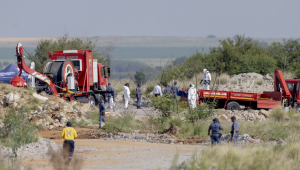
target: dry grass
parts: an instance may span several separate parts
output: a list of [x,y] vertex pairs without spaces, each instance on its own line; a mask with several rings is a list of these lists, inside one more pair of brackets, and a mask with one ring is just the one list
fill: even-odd
[[284,74],[283,75],[285,79],[292,79],[296,78],[295,74],[291,72],[287,71],[282,73]]

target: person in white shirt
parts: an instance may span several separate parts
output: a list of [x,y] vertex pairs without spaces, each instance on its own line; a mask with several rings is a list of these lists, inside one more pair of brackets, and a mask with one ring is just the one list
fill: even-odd
[[210,89],[211,75],[207,69],[203,69],[203,76],[200,83],[201,85],[202,81],[204,81],[203,84],[203,90],[209,90]]
[[128,104],[130,100],[130,95],[129,82],[128,84],[127,82],[123,88],[124,93],[125,105],[125,109],[128,109]]
[[197,91],[193,84],[191,84],[189,89],[188,92],[188,100],[189,104],[192,109],[196,108],[197,95]]
[[161,90],[160,83],[156,83],[158,84],[155,86],[153,90],[153,94],[155,97],[160,96],[162,96],[163,95]]

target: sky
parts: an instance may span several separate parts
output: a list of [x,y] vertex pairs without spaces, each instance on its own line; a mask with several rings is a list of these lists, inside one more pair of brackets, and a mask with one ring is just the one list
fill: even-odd
[[237,34],[244,34],[248,37],[259,38],[300,38],[300,0],[189,0],[97,0],[1,0],[0,5],[0,38],[15,37],[60,37],[66,33],[73,37],[86,36],[168,36],[191,37],[205,37],[211,34],[221,37],[231,37]]

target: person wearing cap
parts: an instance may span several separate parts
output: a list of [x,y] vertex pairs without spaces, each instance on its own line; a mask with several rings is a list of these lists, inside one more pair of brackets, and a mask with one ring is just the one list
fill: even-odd
[[162,91],[161,90],[160,83],[156,83],[158,84],[155,86],[153,90],[153,94],[155,97],[162,96]]
[[124,87],[123,86],[124,95],[125,105],[125,109],[128,109],[128,104],[130,100],[130,94],[129,83],[126,83]]
[[173,86],[171,88],[174,100],[175,99],[177,99],[177,95],[179,91],[179,87],[177,86],[177,82],[175,81]]
[[233,116],[232,115],[231,120],[233,123],[232,122],[231,133],[230,131],[231,135],[231,141],[233,141],[235,146],[237,146],[237,142],[239,134],[239,125],[237,121],[236,122],[236,118],[237,117]]
[[[208,132],[208,136],[212,137],[211,138],[212,147],[213,146],[217,145],[216,144],[216,143],[221,144],[220,131],[221,130],[223,130],[223,128],[219,122],[220,121],[216,118],[215,118],[209,127]],[[212,131],[212,133],[210,136],[210,131]]]
[[136,89],[137,104],[137,109],[140,109],[141,107],[141,102],[142,94],[141,85],[139,82],[138,85]]
[[205,67],[203,70],[203,76],[200,82],[201,85],[202,81],[204,81],[203,84],[203,90],[210,90],[211,75],[207,69]]
[[61,134],[61,137],[64,138],[63,148],[64,154],[64,158],[68,157],[68,159],[66,159],[66,164],[70,164],[69,163],[72,159],[75,147],[74,139],[77,138],[77,133],[75,129],[72,126],[71,122],[67,122],[66,126],[63,130]]
[[99,128],[101,128],[101,124],[102,122],[106,122],[105,119],[105,109],[106,109],[102,99],[99,99],[99,113],[100,111],[99,120]]
[[106,90],[108,98],[108,103],[111,110],[112,108],[112,104],[113,104],[111,100],[112,98],[113,92],[113,88],[111,87],[111,83],[109,82]]

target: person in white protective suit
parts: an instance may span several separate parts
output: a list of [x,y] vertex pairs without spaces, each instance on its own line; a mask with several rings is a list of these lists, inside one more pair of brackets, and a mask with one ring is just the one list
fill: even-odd
[[210,90],[211,75],[207,69],[203,69],[203,76],[200,83],[201,85],[202,81],[204,81],[203,84],[203,90]]
[[129,83],[126,83],[123,89],[124,93],[125,105],[125,109],[128,109],[128,103],[130,100],[130,94]]
[[193,84],[191,84],[189,89],[188,92],[188,100],[189,104],[192,109],[196,108],[196,104],[197,98],[198,94],[197,96],[197,91]]

